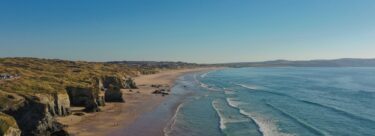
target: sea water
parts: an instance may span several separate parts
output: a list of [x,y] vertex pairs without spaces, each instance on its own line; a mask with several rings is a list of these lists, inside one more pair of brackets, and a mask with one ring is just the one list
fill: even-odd
[[193,92],[177,109],[176,113],[164,129],[165,136],[219,136],[223,135],[234,136],[375,136],[375,68],[286,68],[251,68],[225,69],[213,71],[206,73],[187,74],[176,83],[179,91],[184,90],[188,92]]

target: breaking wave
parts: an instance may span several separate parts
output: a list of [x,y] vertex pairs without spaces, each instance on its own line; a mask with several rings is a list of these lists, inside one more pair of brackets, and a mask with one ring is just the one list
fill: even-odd
[[271,120],[264,118],[260,116],[255,113],[247,112],[244,110],[240,108],[241,102],[237,101],[236,101],[232,98],[227,98],[227,101],[230,106],[239,110],[241,114],[246,116],[250,119],[254,121],[254,122],[257,126],[259,131],[261,132],[263,136],[290,136],[293,134],[290,134],[279,132],[279,130],[275,122]]
[[177,120],[177,116],[180,110],[183,106],[183,103],[179,105],[176,110],[174,114],[174,115],[166,126],[163,131],[165,136],[169,136],[169,135],[175,126]]

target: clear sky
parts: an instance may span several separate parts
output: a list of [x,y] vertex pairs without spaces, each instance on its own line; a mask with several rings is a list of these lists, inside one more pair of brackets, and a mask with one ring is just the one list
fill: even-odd
[[0,57],[34,57],[97,61],[118,60],[147,60],[182,61],[204,63],[258,61],[280,59],[300,60],[311,59],[358,58],[375,58],[375,0],[0,0]]

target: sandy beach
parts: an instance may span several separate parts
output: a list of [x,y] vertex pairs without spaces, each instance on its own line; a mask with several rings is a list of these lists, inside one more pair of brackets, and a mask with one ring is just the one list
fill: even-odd
[[213,70],[213,68],[198,68],[194,69],[170,70],[163,71],[159,73],[150,75],[145,75],[134,78],[139,88],[140,89],[126,90],[122,90],[126,103],[106,103],[106,107],[101,107],[102,111],[97,113],[83,113],[86,114],[82,116],[74,115],[74,113],[80,112],[81,108],[72,108],[73,114],[67,117],[59,117],[58,120],[62,124],[67,126],[66,129],[71,135],[78,136],[87,136],[91,135],[102,136],[109,135],[113,132],[117,130],[124,130],[141,116],[146,113],[152,112],[155,108],[163,102],[166,98],[165,96],[152,94],[155,89],[150,85],[167,85],[172,87],[176,79],[181,76],[188,73],[206,71]]

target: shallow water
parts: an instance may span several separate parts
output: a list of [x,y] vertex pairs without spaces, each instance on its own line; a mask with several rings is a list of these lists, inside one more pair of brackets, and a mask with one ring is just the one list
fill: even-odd
[[246,136],[250,135],[255,136],[287,136],[291,135],[310,136],[318,136],[322,135],[331,136],[370,136],[375,135],[375,68],[242,68],[238,69],[228,69],[213,71],[208,73],[192,74],[186,75],[177,82],[177,92],[187,92],[191,93],[179,107],[176,113],[164,129],[165,135],[172,136],[218,136],[222,135],[237,136]]

